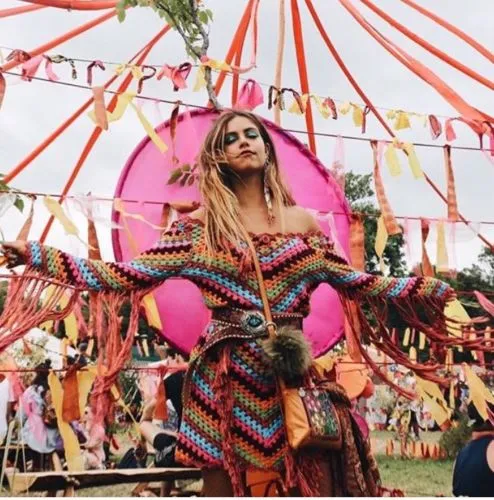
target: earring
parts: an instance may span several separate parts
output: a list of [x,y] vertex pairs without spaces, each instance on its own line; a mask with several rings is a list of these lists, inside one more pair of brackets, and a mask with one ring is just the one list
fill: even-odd
[[272,204],[271,193],[268,184],[268,176],[269,170],[272,166],[270,156],[269,148],[266,148],[266,160],[264,166],[264,176],[263,183],[264,197],[266,202],[268,213],[268,224],[270,225],[274,222],[275,218]]

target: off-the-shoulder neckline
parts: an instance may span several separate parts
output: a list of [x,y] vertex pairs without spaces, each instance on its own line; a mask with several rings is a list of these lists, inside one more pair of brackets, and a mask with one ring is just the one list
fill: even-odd
[[[269,239],[284,237],[294,238],[297,237],[301,238],[305,238],[313,236],[326,236],[321,229],[315,229],[304,232],[272,232],[262,232],[258,233],[248,232],[249,236],[254,239],[264,239],[271,238]],[[194,218],[186,214],[182,215],[178,221],[186,221],[192,224],[196,224],[204,228],[205,226],[204,222],[198,218]]]

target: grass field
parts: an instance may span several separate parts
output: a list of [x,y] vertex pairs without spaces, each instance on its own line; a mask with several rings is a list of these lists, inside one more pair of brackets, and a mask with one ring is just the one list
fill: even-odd
[[[451,484],[453,461],[449,460],[439,461],[423,460],[405,460],[398,458],[392,458],[381,455],[376,455],[384,486],[391,488],[398,488],[403,490],[407,496],[417,497],[428,496],[451,496]],[[89,489],[79,492],[78,496],[102,496],[109,497],[128,496],[133,486],[128,485]]]
[[[388,488],[397,488],[403,490],[407,496],[415,497],[432,496],[451,496],[453,460],[412,460],[385,456],[381,451],[386,440],[392,437],[392,433],[386,432],[372,432],[372,438],[377,444],[376,457],[384,486]],[[87,489],[76,492],[77,496],[92,497],[124,497],[130,495],[134,485],[129,484]],[[440,433],[429,433],[421,436],[422,441],[437,442]],[[0,496],[6,496],[3,491]]]

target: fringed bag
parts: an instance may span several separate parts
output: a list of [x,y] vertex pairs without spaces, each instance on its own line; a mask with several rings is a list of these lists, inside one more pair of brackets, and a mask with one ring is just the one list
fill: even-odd
[[[322,379],[312,367],[312,360],[309,347],[300,329],[295,332],[291,329],[278,331],[272,317],[261,268],[253,243],[249,240],[249,245],[259,284],[259,289],[263,304],[266,327],[269,337],[267,343],[267,354],[271,357],[277,378],[278,389],[282,403],[282,408],[288,444],[292,449],[297,450],[304,448],[317,448],[338,450],[342,449],[342,430],[337,411],[332,400],[332,391],[329,385],[334,385]],[[286,384],[298,380],[302,382],[294,387]]]

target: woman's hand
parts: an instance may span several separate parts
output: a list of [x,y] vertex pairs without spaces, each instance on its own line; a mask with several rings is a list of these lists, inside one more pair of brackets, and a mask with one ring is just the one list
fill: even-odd
[[6,266],[10,269],[15,267],[26,263],[27,251],[27,243],[24,241],[17,240],[19,241],[5,242],[1,244],[3,254],[7,262]]

